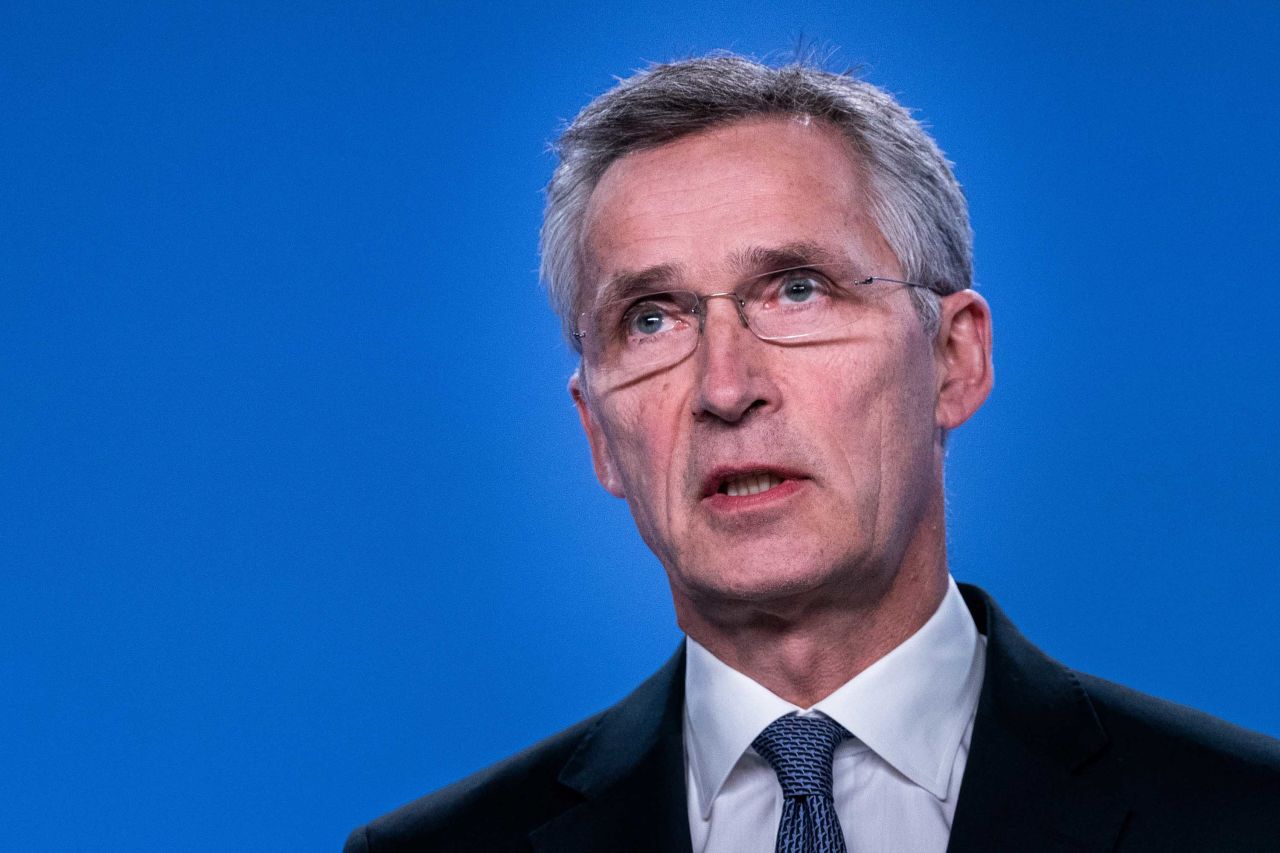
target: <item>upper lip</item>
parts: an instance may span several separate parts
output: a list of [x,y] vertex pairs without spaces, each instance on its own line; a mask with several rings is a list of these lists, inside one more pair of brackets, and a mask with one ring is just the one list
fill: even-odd
[[699,497],[705,498],[717,493],[721,485],[730,479],[754,475],[771,474],[785,480],[802,478],[806,475],[778,464],[763,463],[753,464],[737,464],[716,466],[707,473],[701,482]]

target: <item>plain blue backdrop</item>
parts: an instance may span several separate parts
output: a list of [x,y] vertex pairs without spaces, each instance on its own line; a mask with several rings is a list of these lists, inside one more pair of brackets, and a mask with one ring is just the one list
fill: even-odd
[[1066,663],[1279,735],[1280,400],[1275,298],[1280,239],[1280,3],[1127,3],[766,2],[449,4],[423,3],[74,4],[9,1],[0,18],[0,823],[8,850],[335,850],[351,827],[613,703],[678,644],[663,572],[637,538],[625,506],[598,489],[564,384],[573,364],[537,283],[536,235],[555,129],[614,79],[644,64],[723,48],[786,58],[798,43],[834,46],[833,67],[854,66],[919,112],[955,163],[972,205],[978,284],[995,309],[997,387],[986,408],[953,436],[947,477],[953,573],[986,586],[1031,638]]

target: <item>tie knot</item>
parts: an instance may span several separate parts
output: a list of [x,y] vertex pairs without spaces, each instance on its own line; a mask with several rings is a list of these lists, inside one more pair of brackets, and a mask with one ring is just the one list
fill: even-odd
[[845,728],[833,720],[824,716],[799,716],[793,714],[777,718],[753,742],[753,747],[773,768],[779,779],[784,797],[821,795],[828,798],[832,797],[832,765],[835,748],[842,740],[852,736]]

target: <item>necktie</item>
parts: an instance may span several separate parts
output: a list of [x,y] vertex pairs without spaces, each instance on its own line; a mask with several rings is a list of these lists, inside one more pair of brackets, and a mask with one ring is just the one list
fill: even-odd
[[786,715],[775,720],[753,742],[753,747],[775,770],[782,788],[784,800],[776,847],[777,853],[846,853],[846,846],[834,807],[832,785],[832,762],[835,749],[839,742],[852,735],[838,723],[826,717]]

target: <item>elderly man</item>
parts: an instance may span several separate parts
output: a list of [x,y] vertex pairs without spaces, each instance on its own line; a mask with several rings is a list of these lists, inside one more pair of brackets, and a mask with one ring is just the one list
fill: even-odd
[[666,568],[685,644],[667,665],[618,705],[510,759],[354,831],[347,851],[470,850],[605,851],[835,851],[1280,850],[1280,743],[1200,714],[1064,668],[1029,645],[985,592],[953,582],[947,566],[943,474],[945,436],[979,409],[992,387],[991,312],[971,285],[970,233],[964,196],[938,147],[891,97],[867,83],[804,66],[771,68],[737,57],[721,56],[658,66],[624,81],[584,109],[562,137],[543,229],[544,279],[582,364],[569,385],[603,487],[627,500],[641,535]]

